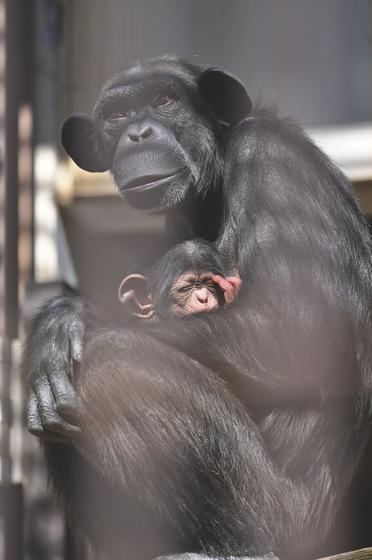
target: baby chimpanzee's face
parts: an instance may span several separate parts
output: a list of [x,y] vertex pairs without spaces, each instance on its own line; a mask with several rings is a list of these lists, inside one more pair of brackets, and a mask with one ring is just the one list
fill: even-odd
[[172,286],[169,294],[170,298],[171,311],[176,315],[187,315],[211,311],[218,308],[223,300],[223,293],[219,285],[213,279],[213,274],[208,272],[195,273],[191,271],[183,274],[176,279]]

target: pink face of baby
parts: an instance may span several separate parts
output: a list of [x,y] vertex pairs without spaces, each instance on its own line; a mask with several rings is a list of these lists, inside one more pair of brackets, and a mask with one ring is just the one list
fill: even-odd
[[[238,295],[241,285],[241,279],[237,276],[225,277],[208,272],[194,272],[190,271],[180,275],[174,282],[168,294],[167,305],[170,305],[170,311],[176,316],[184,316],[212,311],[217,309],[222,305],[228,305],[234,302]],[[134,316],[145,319],[152,317],[155,312],[152,295],[147,292],[147,284],[145,276],[138,274],[131,274],[123,279],[119,289],[119,298],[122,303],[128,306]]]
[[198,274],[194,272],[186,272],[177,278],[171,288],[170,293],[172,303],[170,308],[175,315],[189,315],[199,313],[208,312],[216,309],[220,306],[221,298],[221,290],[218,285],[213,279],[213,274],[207,272]]

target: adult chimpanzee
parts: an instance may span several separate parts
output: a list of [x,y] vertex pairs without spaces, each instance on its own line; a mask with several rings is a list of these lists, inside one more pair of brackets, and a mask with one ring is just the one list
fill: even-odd
[[239,277],[230,276],[221,256],[213,245],[203,240],[189,240],[174,247],[153,265],[146,276],[135,273],[124,278],[119,289],[119,299],[128,306],[134,316],[147,319],[155,316],[156,320],[165,316],[185,316],[213,311],[224,305],[233,303],[239,293],[241,282]]
[[[44,439],[53,479],[61,494],[71,521],[90,539],[118,558],[128,554],[140,559],[167,552],[194,551],[220,556],[261,555],[272,550],[286,558],[305,558],[328,531],[357,467],[367,437],[371,406],[372,326],[370,312],[372,289],[371,246],[367,226],[353,197],[348,181],[293,123],[252,105],[241,83],[219,70],[204,70],[179,60],[166,57],[135,65],[117,75],[104,86],[91,117],[77,114],[66,122],[63,132],[63,145],[78,164],[91,172],[110,168],[120,191],[132,206],[166,211],[169,227],[184,239],[198,236],[214,242],[243,280],[238,303],[215,312],[165,320],[154,325],[142,320],[130,326],[88,332],[75,385],[81,405],[69,379],[71,358],[80,358],[88,307],[78,295],[65,295],[50,302],[36,319],[25,354],[24,367],[29,396],[28,405],[29,428]],[[83,409],[83,435],[65,447],[46,438],[69,439],[79,431],[76,418]],[[244,402],[236,393],[236,379],[245,391]]]

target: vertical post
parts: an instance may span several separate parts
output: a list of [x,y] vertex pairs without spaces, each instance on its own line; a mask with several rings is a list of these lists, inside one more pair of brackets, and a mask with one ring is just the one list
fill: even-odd
[[[4,107],[5,111],[2,115],[2,148],[0,156],[1,176],[1,205],[3,212],[1,224],[2,244],[1,293],[2,294],[1,339],[0,399],[0,484],[10,483],[9,429],[10,425],[10,402],[9,397],[10,387],[11,339],[17,335],[17,314],[18,310],[17,297],[17,232],[18,216],[17,193],[17,145],[18,129],[17,116],[18,72],[15,68],[11,69],[12,50],[15,46],[15,34],[20,33],[16,23],[11,31],[5,32],[5,17],[7,25],[14,16],[14,3],[1,1],[0,6],[3,23],[0,48],[2,52],[0,56],[4,59],[0,74],[0,82],[5,100]],[[10,53],[10,61],[6,58]]]
[[33,2],[24,2],[20,0],[0,0],[0,199],[0,241],[1,245],[0,308],[1,363],[0,368],[0,556],[9,560],[21,560],[23,547],[23,516],[22,485],[13,483],[11,475],[10,438],[11,414],[10,387],[12,368],[12,346],[19,333],[19,205],[19,184],[24,180],[26,168],[30,168],[26,161],[28,155],[24,149],[20,156],[19,140],[31,129],[27,125],[27,111],[21,111],[22,104],[30,102],[30,18]]

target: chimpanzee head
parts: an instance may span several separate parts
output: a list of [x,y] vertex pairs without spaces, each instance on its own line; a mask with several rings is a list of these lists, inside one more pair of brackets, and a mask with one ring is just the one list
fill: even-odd
[[62,130],[62,142],[66,151],[79,167],[92,172],[111,170],[116,184],[130,205],[136,208],[159,210],[175,207],[188,196],[203,195],[219,181],[222,175],[224,141],[226,128],[240,122],[251,111],[251,101],[244,87],[235,77],[216,69],[204,70],[180,59],[169,57],[158,57],[147,62],[135,64],[117,74],[105,84],[99,96],[91,116],[84,114],[74,114],[67,119]]
[[171,313],[177,315],[186,315],[211,311],[222,305],[224,301],[224,292],[213,279],[215,275],[227,276],[228,272],[225,264],[216,249],[211,244],[200,239],[184,242],[169,250],[152,268],[148,276],[149,287],[155,309],[163,313]]

